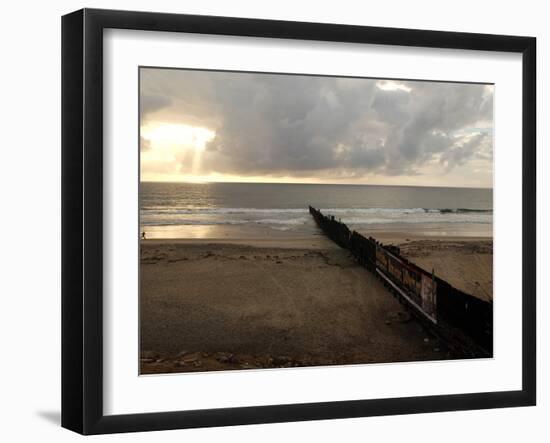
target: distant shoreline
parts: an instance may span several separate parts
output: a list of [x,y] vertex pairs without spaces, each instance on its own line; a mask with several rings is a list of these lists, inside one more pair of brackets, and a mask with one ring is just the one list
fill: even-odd
[[[147,240],[208,241],[237,242],[249,242],[260,243],[264,241],[271,243],[281,242],[286,244],[292,241],[302,242],[323,237],[322,231],[313,226],[297,230],[283,229],[274,229],[264,225],[249,224],[251,225],[182,225],[160,226],[141,226],[140,233],[145,232]],[[372,236],[378,240],[388,242],[401,242],[426,239],[437,240],[493,240],[493,225],[466,223],[456,223],[452,224],[440,223],[389,223],[387,224],[372,224],[368,229],[350,226],[351,230],[356,230],[363,235]]]

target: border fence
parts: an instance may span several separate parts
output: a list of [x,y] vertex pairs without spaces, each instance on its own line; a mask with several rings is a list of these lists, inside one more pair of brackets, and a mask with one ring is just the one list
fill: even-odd
[[357,262],[382,280],[390,290],[415,316],[422,324],[448,344],[450,348],[468,357],[491,357],[493,352],[493,304],[477,298],[454,287],[442,279],[416,265],[400,255],[399,247],[383,244],[370,237],[366,237],[348,228],[345,224],[331,216],[325,216],[319,210],[309,206],[309,211],[320,228],[328,237],[341,247],[349,250]]

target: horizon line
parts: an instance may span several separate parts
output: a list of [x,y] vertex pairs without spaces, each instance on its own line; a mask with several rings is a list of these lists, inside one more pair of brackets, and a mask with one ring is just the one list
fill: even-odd
[[263,182],[241,181],[218,181],[214,180],[210,181],[183,181],[141,180],[140,178],[140,183],[157,183],[180,184],[270,184],[293,185],[323,185],[346,186],[367,186],[390,187],[409,187],[432,188],[442,188],[465,189],[479,189],[494,190],[493,186],[489,187],[475,186],[452,186],[430,185],[407,185],[385,184],[361,183],[327,183],[305,182]]

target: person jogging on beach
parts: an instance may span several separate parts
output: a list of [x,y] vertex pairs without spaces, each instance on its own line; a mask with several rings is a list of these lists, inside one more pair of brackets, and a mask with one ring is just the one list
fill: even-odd
[[142,231],[141,235],[141,239],[144,240],[146,239],[146,235],[145,231]]

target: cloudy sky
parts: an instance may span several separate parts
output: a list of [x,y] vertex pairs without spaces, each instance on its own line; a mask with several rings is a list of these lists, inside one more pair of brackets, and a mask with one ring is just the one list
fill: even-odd
[[141,68],[140,79],[140,123],[141,177],[143,181],[218,181],[352,183],[439,186],[492,187],[493,141],[493,86],[486,85],[305,76],[218,72]]

